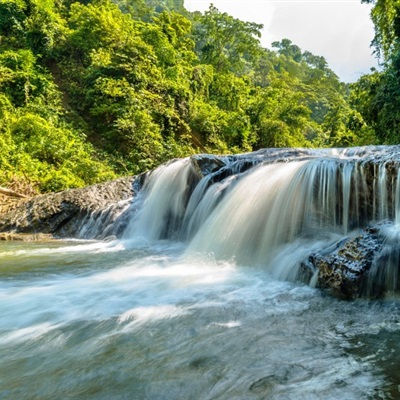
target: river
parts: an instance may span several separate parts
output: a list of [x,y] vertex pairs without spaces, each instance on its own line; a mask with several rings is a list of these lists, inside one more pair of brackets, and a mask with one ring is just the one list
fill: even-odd
[[[393,196],[385,196],[382,187],[386,175],[377,168],[376,205],[365,211],[353,195],[350,187],[356,179],[364,179],[359,167],[335,169],[336,161],[318,159],[257,166],[254,170],[229,176],[208,186],[200,182],[188,199],[187,191],[188,163],[183,160],[162,167],[154,173],[136,200],[135,211],[121,237],[104,240],[63,240],[45,243],[0,243],[0,399],[152,399],[269,399],[400,399],[400,303],[395,294],[374,301],[363,298],[353,301],[336,300],[323,291],[296,281],[295,277],[299,262],[306,254],[359,228],[367,212],[396,221],[398,184],[392,182],[390,189]],[[337,189],[334,178],[341,175],[340,210],[331,202],[332,191]]]

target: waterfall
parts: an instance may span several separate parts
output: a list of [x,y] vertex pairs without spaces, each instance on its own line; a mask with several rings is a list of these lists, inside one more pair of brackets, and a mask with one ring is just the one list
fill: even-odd
[[[273,249],[276,245],[292,238],[299,229],[301,208],[305,206],[304,198],[296,197],[296,192],[301,191],[302,180],[300,171],[304,165],[303,162],[294,162],[289,164],[274,164],[259,167],[239,180],[203,223],[199,227],[198,231],[188,246],[191,251],[211,252],[218,258],[233,258],[242,263],[261,263],[269,258]],[[281,213],[284,209],[286,214]],[[212,236],[213,240],[209,240]]]
[[359,201],[351,201],[352,184],[356,182],[358,170],[354,163],[338,164],[336,160],[328,159],[318,159],[307,161],[297,161],[259,166],[238,180],[214,209],[207,214],[202,208],[209,210],[215,195],[212,186],[205,195],[196,212],[207,216],[200,225],[197,221],[198,230],[188,247],[189,251],[214,254],[218,258],[232,258],[242,264],[271,266],[271,261],[281,254],[280,248],[300,238],[319,240],[348,232],[349,227],[354,228],[367,206],[364,199],[361,205]]
[[[206,254],[222,260],[231,259],[242,265],[262,266],[278,277],[291,280],[296,277],[299,264],[309,250],[321,243],[331,243],[373,223],[400,223],[400,172],[396,159],[384,158],[385,153],[380,147],[369,151],[361,149],[353,149],[280,151],[276,149],[245,155],[226,157],[218,164],[207,165],[208,159],[202,161],[201,156],[173,161],[160,167],[148,175],[142,188],[134,202],[137,211],[132,217],[123,235],[124,240],[145,240],[149,242],[167,239],[186,243],[186,255]],[[395,241],[388,239],[386,246],[387,253]]]
[[192,185],[196,180],[196,176],[189,159],[184,159],[171,162],[153,171],[145,182],[144,186],[139,194],[139,211],[128,225],[123,238],[138,238],[150,241],[167,238],[172,239],[179,231],[186,208],[189,197],[189,191]]

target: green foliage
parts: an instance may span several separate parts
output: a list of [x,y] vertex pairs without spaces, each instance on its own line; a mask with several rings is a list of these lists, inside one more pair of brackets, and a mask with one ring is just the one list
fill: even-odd
[[2,172],[0,180],[5,180],[10,176],[18,175],[26,177],[42,191],[55,191],[72,187],[81,187],[88,183],[95,183],[115,176],[112,171],[100,162],[93,158],[93,150],[89,144],[84,142],[84,138],[67,127],[57,123],[57,121],[51,122],[37,115],[24,110],[9,109],[3,112],[2,117],[4,124],[0,135],[1,153],[0,164]]
[[398,144],[400,140],[400,38],[400,2],[396,0],[362,0],[367,3],[373,3],[371,16],[375,26],[375,37],[373,43],[376,53],[383,56],[383,70],[379,72],[373,69],[370,74],[362,76],[355,84],[351,85],[350,102],[351,106],[357,110],[368,125],[371,137],[374,137],[375,142],[387,144]]
[[375,36],[373,42],[373,44],[378,55],[383,55],[385,59],[389,58],[391,53],[396,46],[400,32],[400,2],[397,0],[361,0],[362,3],[372,3],[374,6],[371,13],[371,17],[375,27]]
[[261,35],[261,31],[262,26],[254,23],[246,22],[234,18],[225,13],[220,13],[212,4],[207,12],[195,18],[195,28],[194,33],[196,40],[196,49],[200,57],[200,62],[213,65],[218,72],[224,72],[229,71],[240,74],[247,72],[251,67],[252,62],[262,50],[258,39]]
[[258,92],[254,99],[252,110],[253,124],[256,128],[257,138],[257,147],[281,147],[306,146],[311,144],[306,138],[304,134],[307,130],[307,125],[312,123],[309,121],[310,111],[303,103],[304,102],[303,95],[299,92],[294,92],[286,86],[280,86],[281,82],[275,82],[270,87],[264,88]]
[[187,13],[181,0],[92,0],[75,2],[71,0],[0,0],[0,164],[1,170],[0,179],[3,183],[15,175],[25,177],[41,191],[58,190],[100,181],[121,174],[137,174],[174,157],[182,157],[200,151],[223,153],[249,151],[268,146],[284,146],[349,145],[371,139],[371,130],[364,121],[372,119],[358,108],[370,103],[370,95],[352,90],[350,106],[348,89],[329,68],[324,58],[304,51],[287,39],[274,43],[275,52],[262,48],[259,41],[262,26],[234,18],[212,6],[204,13]]

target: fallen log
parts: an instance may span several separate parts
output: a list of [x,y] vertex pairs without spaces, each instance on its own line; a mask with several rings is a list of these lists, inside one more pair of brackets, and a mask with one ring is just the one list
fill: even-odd
[[12,197],[25,198],[27,198],[28,197],[24,195],[14,191],[10,189],[5,188],[0,186],[0,194]]

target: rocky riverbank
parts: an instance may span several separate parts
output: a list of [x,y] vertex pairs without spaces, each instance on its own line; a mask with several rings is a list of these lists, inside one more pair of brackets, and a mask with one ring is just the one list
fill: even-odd
[[[83,221],[97,211],[101,211],[124,200],[129,200],[134,195],[133,183],[134,179],[131,177],[118,179],[113,181],[94,185],[84,188],[67,190],[62,192],[39,195],[30,199],[21,199],[0,209],[0,230],[4,238],[18,238],[17,234],[45,234],[49,237],[77,237]],[[40,240],[45,236],[36,236]],[[23,238],[27,236],[18,236]]]

